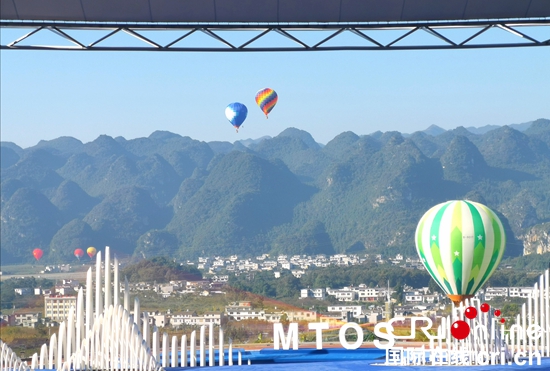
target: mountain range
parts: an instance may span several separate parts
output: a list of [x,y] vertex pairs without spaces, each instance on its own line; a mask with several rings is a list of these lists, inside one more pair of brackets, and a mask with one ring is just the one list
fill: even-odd
[[361,136],[344,131],[325,145],[318,144],[309,133],[295,128],[286,129],[277,136],[234,142],[203,142],[164,131],[156,131],[148,137],[129,140],[102,135],[88,144],[68,136],[42,142],[24,149],[11,142],[1,142],[1,264],[30,262],[33,248],[44,249],[44,262],[66,262],[75,260],[73,253],[76,248],[109,246],[120,256],[169,256],[184,260],[203,255],[258,255],[264,253],[305,254],[325,254],[371,252],[386,255],[416,256],[413,236],[418,220],[431,206],[452,199],[468,199],[486,204],[501,217],[508,236],[507,256],[522,255],[526,238],[533,238],[533,231],[550,232],[550,120],[540,119],[529,123],[498,127],[442,129],[434,126],[416,133],[378,132]]

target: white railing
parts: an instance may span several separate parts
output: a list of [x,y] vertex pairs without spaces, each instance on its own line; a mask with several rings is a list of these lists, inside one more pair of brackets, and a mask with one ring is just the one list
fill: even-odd
[[0,370],[21,371],[26,371],[30,370],[26,362],[22,361],[9,346],[0,340]]

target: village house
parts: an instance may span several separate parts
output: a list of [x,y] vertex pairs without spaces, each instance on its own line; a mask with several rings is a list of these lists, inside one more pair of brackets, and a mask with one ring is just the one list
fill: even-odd
[[239,321],[249,319],[265,319],[265,311],[259,310],[253,308],[250,302],[240,302],[236,304],[225,307],[225,314],[232,319]]
[[16,295],[24,296],[25,295],[30,295],[32,291],[31,290],[30,288],[15,288],[14,291]]
[[196,316],[196,312],[192,312],[186,311],[188,312],[176,313],[172,314],[170,320],[170,325],[174,327],[177,327],[183,325],[187,325],[191,323],[192,322],[191,318],[195,316]]
[[287,317],[290,322],[301,322],[299,321],[315,322],[317,317],[316,313],[312,311],[287,311],[285,312],[287,316]]
[[158,311],[154,312],[147,312],[148,322],[150,325],[154,325],[158,327],[164,327],[169,324],[168,323],[168,319],[167,314],[164,314]]
[[346,306],[341,305],[337,305],[333,306],[328,306],[326,310],[330,313],[334,313],[335,312],[343,314],[342,318],[344,318],[347,316],[344,314],[350,313],[351,317],[358,319],[364,318],[364,314],[362,313],[366,311],[366,307],[359,305],[350,305]]
[[509,296],[511,297],[515,297],[526,298],[531,294],[534,289],[533,287],[510,287],[509,290]]
[[508,287],[487,287],[484,293],[484,297],[486,301],[491,301],[493,298],[498,297],[508,297]]
[[41,321],[42,317],[42,313],[16,313],[15,312],[14,317],[15,326],[19,326],[35,328]]

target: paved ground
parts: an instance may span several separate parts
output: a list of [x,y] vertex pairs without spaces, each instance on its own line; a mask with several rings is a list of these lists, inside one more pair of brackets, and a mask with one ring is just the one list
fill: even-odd
[[[73,279],[82,281],[86,279],[86,270],[81,272],[63,272],[42,274],[38,273],[39,274],[19,274],[1,275],[0,278],[3,281],[12,278],[32,277],[39,278],[45,278],[54,280],[61,279]],[[95,270],[94,273],[95,275]]]

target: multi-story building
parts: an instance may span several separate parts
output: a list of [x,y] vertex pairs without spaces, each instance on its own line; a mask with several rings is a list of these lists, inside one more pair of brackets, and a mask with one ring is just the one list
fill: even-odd
[[224,313],[220,312],[207,312],[199,316],[193,312],[190,316],[188,313],[178,314],[172,315],[170,322],[172,326],[185,325],[198,326],[205,325],[209,325],[211,322],[215,325],[219,325],[225,320]]
[[48,296],[44,297],[45,303],[45,312],[44,317],[49,318],[53,321],[64,321],[68,317],[71,306],[76,307],[77,296]]
[[186,312],[182,313],[173,313],[170,319],[170,325],[176,327],[182,325],[187,325],[193,321],[192,319],[195,315],[196,317],[196,312]]
[[508,292],[509,290],[509,296],[512,297],[516,297],[525,298],[529,296],[534,289],[533,287],[509,287]]
[[166,314],[159,312],[148,312],[147,315],[149,324],[152,325],[159,327],[165,327],[168,323],[169,322]]
[[276,323],[281,322],[281,318],[282,320],[283,316],[285,313],[281,312],[275,312],[273,313],[265,313],[264,317],[267,322]]
[[346,321],[342,321],[341,314],[337,315],[329,314],[323,314],[318,317],[317,322],[326,323],[328,323],[330,328],[341,326]]
[[351,290],[346,290],[345,288],[341,290],[337,290],[335,293],[335,296],[338,301],[345,301],[343,302],[352,301],[356,301],[357,299],[357,294],[355,291]]
[[409,291],[404,293],[404,299],[405,303],[422,303],[424,300],[424,293],[420,291],[416,290],[414,291]]
[[326,292],[325,288],[317,288],[315,289],[311,289],[311,291],[313,295],[313,297],[319,300],[324,300],[326,296],[325,293]]
[[486,301],[490,301],[492,298],[497,297],[507,297],[508,295],[508,287],[487,287],[484,294],[485,298]]
[[265,319],[265,311],[261,310],[254,309],[249,302],[242,302],[237,305],[225,306],[225,313],[231,318],[238,321],[242,320],[251,319]]
[[328,306],[327,311],[330,312],[350,312],[352,317],[357,318],[359,318],[363,316],[363,312],[367,309],[366,308],[360,305],[352,305],[344,306],[340,305],[337,305],[333,306]]
[[41,313],[16,313],[15,315],[14,313],[15,326],[31,327],[35,328],[40,321],[41,319]]
[[311,289],[307,288],[309,289],[301,289],[300,298],[314,297],[315,298],[319,300],[324,300],[326,296],[325,294],[326,292],[324,288]]
[[312,322],[316,321],[317,315],[315,312],[311,311],[287,311],[285,312],[287,316],[287,317],[290,322],[296,322],[303,321]]
[[368,301],[372,302],[377,301],[382,299],[382,300],[386,297],[387,289],[375,288],[361,287],[357,289],[357,294],[359,302],[360,301]]

